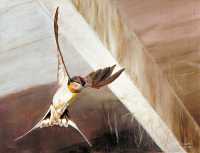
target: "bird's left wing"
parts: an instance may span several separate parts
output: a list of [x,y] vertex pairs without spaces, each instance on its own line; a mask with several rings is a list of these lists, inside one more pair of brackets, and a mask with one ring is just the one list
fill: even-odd
[[58,65],[58,69],[57,76],[58,84],[62,84],[65,81],[69,81],[67,80],[71,79],[69,74],[67,70],[67,68],[64,62],[64,60],[60,47],[58,37],[58,18],[59,8],[57,8],[56,11],[54,18],[54,31],[55,37],[57,48]]

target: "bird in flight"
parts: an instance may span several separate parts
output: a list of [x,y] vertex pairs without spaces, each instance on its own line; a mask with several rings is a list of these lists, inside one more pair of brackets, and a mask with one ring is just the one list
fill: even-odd
[[54,20],[54,29],[55,39],[57,47],[58,68],[57,73],[57,83],[59,87],[53,97],[52,103],[51,104],[48,110],[43,117],[32,129],[15,139],[16,141],[22,138],[36,129],[41,128],[53,126],[67,127],[71,126],[72,128],[76,129],[88,144],[89,146],[93,146],[92,145],[85,135],[83,133],[78,127],[75,122],[72,121],[69,114],[68,109],[71,105],[73,101],[74,97],[75,97],[85,88],[89,87],[98,89],[112,82],[117,78],[121,75],[120,74],[124,71],[124,69],[120,69],[120,70],[113,74],[112,74],[115,67],[115,65],[101,69],[99,69],[95,71],[90,73],[86,76],[85,77],[79,76],[77,76],[71,77],[64,62],[64,58],[63,58],[59,44],[58,37],[58,22],[57,24],[58,18],[59,8],[57,8],[55,13]]

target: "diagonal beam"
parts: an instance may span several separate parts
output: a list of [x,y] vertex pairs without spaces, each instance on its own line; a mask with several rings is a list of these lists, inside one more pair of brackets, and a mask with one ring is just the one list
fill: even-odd
[[[134,10],[130,11],[125,8],[121,7],[121,5],[125,6],[132,5],[134,5],[136,1],[127,1],[121,0],[117,1],[111,0],[88,0],[84,1],[78,0],[71,0],[77,9],[84,17],[91,27],[97,32],[99,37],[104,44],[120,63],[121,65],[125,66],[129,75],[136,85],[145,96],[148,100],[148,101],[164,121],[170,129],[184,149],[193,153],[200,152],[200,132],[199,126],[185,107],[180,96],[179,98],[172,87],[171,87],[156,61],[149,51],[139,39],[140,37],[137,36],[133,30],[133,26],[129,20],[134,21],[131,17],[139,17],[135,13],[138,11]],[[140,1],[141,5],[144,3]]]

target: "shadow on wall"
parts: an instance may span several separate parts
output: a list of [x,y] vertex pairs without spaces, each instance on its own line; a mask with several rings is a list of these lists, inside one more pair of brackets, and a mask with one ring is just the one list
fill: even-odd
[[91,141],[93,143],[93,147],[89,148],[82,138],[74,129],[70,128],[65,129],[57,127],[52,127],[40,129],[34,131],[16,143],[12,140],[19,136],[34,126],[41,118],[47,110],[51,102],[51,100],[56,89],[55,84],[47,84],[49,85],[38,86],[16,93],[5,96],[0,99],[0,122],[1,120],[0,129],[0,152],[13,153],[34,153],[38,152],[45,153],[68,153],[66,152],[75,153],[100,152],[113,152],[150,153],[158,153],[160,150],[148,135],[133,117],[109,90],[105,88],[98,90],[93,90],[87,89],[80,94],[70,109],[71,118],[75,121]]

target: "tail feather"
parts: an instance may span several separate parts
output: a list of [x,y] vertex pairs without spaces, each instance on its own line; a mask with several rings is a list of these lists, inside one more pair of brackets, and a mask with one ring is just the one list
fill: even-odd
[[[85,135],[78,127],[76,124],[76,123],[69,119],[68,118],[65,122],[65,123],[60,122],[58,123],[54,123],[54,126],[56,126],[68,128],[70,126],[79,132],[79,133],[84,139],[88,144],[91,148],[92,145]],[[42,121],[45,121],[43,120],[39,122],[34,126],[34,127],[27,132],[13,140],[16,141],[17,141],[23,138],[29,134],[33,131],[39,128],[47,127],[49,126],[44,126],[42,125]],[[48,125],[50,126],[49,122]]]
[[41,122],[46,119],[46,118],[50,112],[50,108],[49,108],[45,115],[43,117],[33,128],[26,132],[22,135],[14,139],[14,141],[17,141],[21,139],[29,134],[33,131],[41,127]]
[[14,141],[17,141],[21,139],[33,131],[40,127],[39,124],[40,123],[37,124],[31,129],[22,135],[14,139]]
[[68,120],[68,125],[69,125],[78,131],[84,139],[88,144],[91,148],[92,146],[92,144],[91,143],[84,134],[78,127],[75,122],[71,121],[73,120]]

